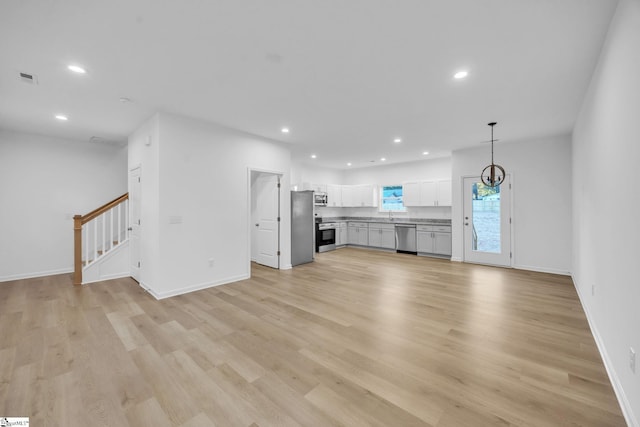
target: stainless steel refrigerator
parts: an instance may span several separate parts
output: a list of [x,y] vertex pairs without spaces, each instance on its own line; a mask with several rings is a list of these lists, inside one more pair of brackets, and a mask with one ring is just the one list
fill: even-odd
[[313,261],[315,252],[315,244],[314,240],[315,236],[314,202],[313,191],[291,191],[291,262],[293,266]]

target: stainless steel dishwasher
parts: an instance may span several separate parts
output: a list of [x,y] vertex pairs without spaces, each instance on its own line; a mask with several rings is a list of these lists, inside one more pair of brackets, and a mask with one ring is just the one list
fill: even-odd
[[396,242],[396,248],[398,253],[402,253],[417,254],[416,235],[416,224],[395,224]]

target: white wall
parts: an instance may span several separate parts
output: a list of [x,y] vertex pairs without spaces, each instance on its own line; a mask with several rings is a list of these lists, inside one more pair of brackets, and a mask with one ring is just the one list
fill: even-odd
[[[640,238],[638,171],[640,159],[640,80],[637,73],[640,68],[640,2],[636,0],[622,0],[613,19],[600,59],[573,133],[573,278],[618,396],[629,425],[640,426],[640,282],[638,275],[639,246]],[[636,374],[632,373],[629,366],[629,347],[636,349]],[[595,295],[590,289],[595,284]]]
[[141,222],[139,244],[141,266],[138,278],[143,286],[148,288],[150,284],[159,282],[161,265],[160,254],[160,237],[158,231],[159,227],[160,179],[159,160],[160,152],[159,119],[157,113],[144,123],[129,137],[128,146],[128,165],[129,171],[140,166],[140,218]]
[[[300,182],[306,182],[324,184],[332,184],[355,185],[359,184],[392,185],[409,181],[439,179],[451,179],[451,159],[447,157],[428,160],[386,165],[380,165],[366,168],[348,169],[343,171],[332,169],[313,167],[306,165],[295,165],[291,175],[299,178]],[[388,213],[381,213],[378,208],[346,208],[316,207],[317,216],[332,217],[340,216],[357,217],[388,217]],[[394,217],[451,219],[451,207],[409,207],[406,213],[393,213]]]
[[304,183],[319,184],[342,184],[344,180],[344,171],[337,169],[325,168],[299,163],[292,163],[291,172],[291,185],[297,185],[299,190],[303,190],[300,186]]
[[2,205],[0,209],[0,223],[5,225],[0,238],[0,281],[42,276],[73,271],[73,214],[84,214],[127,192],[126,169],[126,148],[110,145],[68,140],[31,134],[0,130],[0,198]]
[[[284,145],[226,128],[192,119],[162,113],[157,116],[159,157],[158,172],[159,195],[157,209],[157,229],[149,231],[143,222],[143,239],[149,239],[149,232],[157,232],[159,251],[153,267],[157,273],[143,283],[158,299],[249,277],[250,267],[250,169],[283,173],[281,207],[281,265],[290,267],[290,194],[288,190],[290,183],[290,152]],[[149,178],[146,161],[154,161],[142,159],[143,181]],[[141,203],[145,206],[148,200],[144,185]],[[181,217],[181,223],[170,224],[169,217]],[[146,272],[148,264],[143,261],[142,270]],[[138,156],[131,156],[130,161],[137,161]],[[215,266],[209,267],[211,257]]]
[[441,179],[449,179],[451,176],[451,157],[433,159],[363,168],[351,169],[346,170],[344,184],[354,185],[361,184],[392,185],[406,181]]
[[[506,172],[512,176],[513,234],[513,266],[517,268],[566,274],[571,271],[571,140],[569,136],[559,136],[528,141],[497,144],[495,148],[495,161],[505,168]],[[484,145],[480,148],[461,150],[453,152],[452,260],[463,260],[463,240],[462,219],[463,213],[462,179],[466,176],[478,176],[484,167],[490,163],[490,145]]]
[[[364,168],[346,170],[344,184],[352,185],[363,184],[374,184],[379,187],[385,185],[396,185],[408,181],[450,179],[452,171],[450,157],[432,159]],[[408,207],[405,213],[396,212],[392,215],[397,218],[451,219],[451,207]],[[348,208],[344,210],[346,216],[357,217],[389,217],[388,213],[379,212],[379,208]]]

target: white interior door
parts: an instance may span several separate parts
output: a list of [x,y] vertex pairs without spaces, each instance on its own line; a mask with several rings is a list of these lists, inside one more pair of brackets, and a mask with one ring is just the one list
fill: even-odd
[[511,266],[511,189],[510,178],[507,174],[503,183],[498,187],[490,187],[483,185],[479,177],[464,178],[464,220],[463,224],[464,232],[464,261],[469,262],[501,266]]
[[141,259],[140,238],[141,187],[141,170],[139,167],[130,171],[129,176],[129,226],[130,268],[130,275],[139,282],[140,280],[139,275]]
[[261,174],[255,182],[255,190],[256,212],[257,220],[254,225],[255,227],[256,259],[257,263],[274,268],[279,268],[279,217],[280,191],[279,176],[274,174]]

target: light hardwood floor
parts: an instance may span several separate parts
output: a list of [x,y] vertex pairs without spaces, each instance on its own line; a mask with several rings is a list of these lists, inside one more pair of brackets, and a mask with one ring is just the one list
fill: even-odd
[[73,288],[70,275],[0,283],[0,416],[30,416],[32,426],[288,426],[473,426],[496,425],[543,426],[619,426],[625,424],[570,277],[457,263],[413,256],[347,248],[319,255],[316,261],[285,272],[254,265],[251,279],[157,302],[129,278]]

